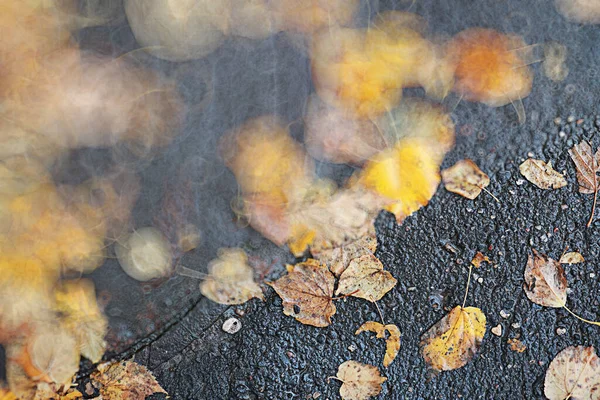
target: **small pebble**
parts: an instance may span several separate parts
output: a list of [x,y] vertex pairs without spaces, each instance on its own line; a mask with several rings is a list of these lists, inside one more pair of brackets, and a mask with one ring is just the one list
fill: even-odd
[[483,283],[484,279],[483,281],[483,277],[482,279],[481,277],[477,279],[478,284],[479,283]]
[[567,118],[567,122],[573,122],[575,121],[575,117],[574,116],[570,116]]
[[233,317],[228,319],[223,323],[222,330],[230,334],[234,334],[238,332],[241,329],[242,325],[240,321],[236,318]]
[[411,291],[416,291],[416,287],[410,287],[409,286],[408,291],[413,292]]
[[510,317],[510,313],[504,310],[501,310],[500,312],[500,316],[505,319],[506,319]]
[[535,156],[533,152],[529,152],[527,153],[528,157],[533,158]]
[[561,204],[561,209],[565,210],[569,208],[568,205],[564,204],[562,206]]
[[352,345],[348,346],[348,350],[351,352],[353,352],[357,350],[357,348],[354,344],[350,344]]
[[520,323],[516,322],[511,325],[514,329],[519,329],[521,327]]
[[566,134],[565,132],[561,130],[559,133],[559,137],[563,138],[564,136],[565,138]]
[[554,119],[554,123],[557,125],[560,125],[562,121],[563,120],[559,117],[558,117]]
[[321,393],[319,392],[315,392],[312,397],[314,398],[312,399],[318,399],[321,395]]
[[491,330],[493,334],[499,337],[502,335],[502,328],[501,324],[498,324],[498,325],[492,328]]
[[564,335],[566,332],[566,328],[557,328],[556,331],[557,334],[560,335]]
[[596,276],[596,274],[592,272],[592,273],[589,274],[590,279],[591,278],[595,278]]
[[519,186],[524,184],[526,182],[522,179],[518,179],[516,182],[517,186],[518,184]]

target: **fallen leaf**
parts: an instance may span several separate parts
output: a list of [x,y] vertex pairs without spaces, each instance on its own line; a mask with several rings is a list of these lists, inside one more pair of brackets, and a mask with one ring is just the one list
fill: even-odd
[[[385,338],[386,340],[386,351],[383,362],[384,367],[388,367],[395,359],[400,348],[400,337],[401,333],[396,325],[390,324],[384,325],[380,323],[372,321],[367,321],[355,333],[356,335],[362,332],[368,331],[376,333],[377,338]],[[390,335],[386,338],[386,331]]]
[[582,399],[598,399],[600,394],[600,359],[597,355],[593,346],[586,347],[582,346],[571,346],[566,348],[556,355],[550,364],[545,374],[544,393],[549,400]]
[[477,252],[471,261],[471,264],[477,268],[479,268],[480,267],[482,262],[486,262],[491,263],[491,261],[488,257],[484,255],[480,252]]
[[335,279],[325,264],[309,258],[307,261],[288,267],[288,274],[269,284],[283,300],[284,314],[292,316],[302,323],[319,327],[328,326],[331,322],[331,316],[335,315],[336,309],[332,299]]
[[76,339],[67,329],[60,329],[46,329],[42,332],[38,333],[29,340],[29,344],[27,350],[32,362],[33,366],[49,377],[51,381],[63,385],[69,385],[79,368],[80,354]]
[[242,304],[255,297],[264,301],[264,297],[261,289],[253,278],[254,270],[247,264],[247,256],[243,250],[235,248],[221,249],[217,259],[213,260],[209,263],[208,270],[209,274],[200,285],[200,290],[202,294],[211,300],[220,304]]
[[326,249],[313,255],[313,257],[326,264],[334,275],[338,278],[347,268],[351,261],[363,255],[375,253],[377,245],[376,236],[368,235],[342,246],[330,249]]
[[351,184],[361,186],[372,191],[387,200],[385,209],[395,214],[397,221],[402,221],[408,216],[427,204],[436,191],[440,181],[439,168],[440,158],[438,152],[433,152],[430,141],[422,139],[410,138],[405,138],[398,141],[394,147],[385,150],[378,154],[365,164],[363,170],[356,173],[351,180]]
[[567,182],[563,175],[553,169],[549,161],[546,165],[545,161],[529,158],[519,166],[520,173],[530,182],[542,189],[556,189],[561,188],[567,185]]
[[486,331],[486,317],[480,309],[475,307],[466,307],[456,306],[444,317],[429,329],[423,336],[420,343],[421,352],[427,364],[436,371],[453,370],[461,367],[468,363],[478,351]]
[[0,400],[18,400],[17,398],[10,390],[6,389],[1,389],[0,387]]
[[489,185],[490,181],[488,176],[483,172],[479,168],[472,160],[466,159],[458,162],[453,166],[441,172],[442,180],[447,190],[472,200],[479,196],[482,190]]
[[527,296],[531,301],[542,306],[559,308],[566,306],[567,294],[567,280],[563,269],[558,262],[540,253],[533,249],[533,257],[530,254],[524,275],[525,279],[524,289]]
[[336,295],[349,295],[367,300],[373,302],[377,301],[381,298],[396,285],[397,281],[389,272],[383,269],[383,265],[373,254],[367,254],[354,259],[350,262],[348,267],[340,276]]
[[527,348],[519,339],[515,338],[511,338],[510,340],[509,338],[507,342],[510,346],[511,350],[519,353],[523,353],[526,349]]
[[100,361],[106,349],[106,342],[104,338],[107,332],[108,325],[108,321],[99,308],[96,299],[94,284],[91,280],[85,279],[81,279],[76,281],[66,281],[55,291],[55,309],[61,316],[62,323],[76,338],[78,342],[78,347],[82,355],[94,363],[96,363]]
[[98,370],[91,375],[91,379],[94,386],[99,389],[102,398],[109,399],[134,400],[141,400],[155,393],[167,393],[158,383],[150,371],[144,367],[132,361],[123,361],[113,364],[106,363],[98,366]]
[[83,394],[77,390],[72,388],[68,388],[65,393],[64,389],[54,384],[50,384],[43,382],[37,385],[34,400],[70,400],[81,399],[83,398]]
[[559,260],[559,263],[564,264],[574,264],[581,263],[585,261],[584,257],[578,252],[570,252],[563,254]]
[[375,367],[367,364],[363,364],[352,360],[348,360],[341,364],[338,369],[337,378],[343,383],[340,389],[340,395],[343,400],[365,400],[377,395],[381,392],[382,384],[388,379],[381,376],[379,370]]
[[579,192],[585,194],[594,194],[594,201],[590,218],[587,224],[587,228],[591,225],[594,216],[598,191],[600,187],[600,176],[598,176],[598,172],[600,172],[600,149],[594,154],[592,153],[592,149],[589,143],[585,141],[583,141],[569,150],[569,154],[575,164],[577,172],[577,178],[579,185]]

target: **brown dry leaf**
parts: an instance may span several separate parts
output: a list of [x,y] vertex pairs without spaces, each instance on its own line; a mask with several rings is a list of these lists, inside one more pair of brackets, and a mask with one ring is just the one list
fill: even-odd
[[336,309],[332,299],[335,279],[325,264],[309,258],[307,261],[288,267],[288,274],[269,284],[283,300],[284,314],[292,316],[302,323],[319,327],[328,326],[331,322],[331,316],[335,315]]
[[326,249],[312,255],[317,259],[327,265],[332,273],[338,278],[347,268],[352,260],[366,254],[374,254],[377,246],[377,241],[375,236],[371,235],[367,235],[357,240],[341,246],[330,249]]
[[512,338],[507,340],[507,342],[510,346],[511,350],[519,353],[523,353],[526,349],[527,347],[517,338]]
[[476,198],[484,188],[488,186],[490,182],[489,178],[472,160],[466,159],[458,162],[453,166],[441,172],[442,180],[447,190],[451,192],[456,193],[471,200]]
[[381,376],[379,370],[375,367],[367,364],[363,364],[352,360],[348,360],[341,364],[338,369],[337,378],[343,383],[340,389],[340,395],[343,400],[365,400],[377,395],[381,392],[382,384],[388,379]]
[[456,306],[448,314],[429,329],[422,337],[420,345],[422,354],[427,364],[436,371],[452,370],[462,367],[473,358],[480,346],[486,331],[486,317],[480,309],[475,307],[466,307]]
[[[401,333],[396,325],[390,324],[384,325],[380,323],[372,321],[367,321],[355,333],[356,335],[362,332],[368,331],[376,333],[377,338],[385,338],[386,340],[386,351],[383,362],[384,367],[388,367],[395,359],[400,348],[400,337]],[[390,335],[386,338],[386,331]]]
[[524,275],[525,279],[524,289],[527,296],[531,301],[542,306],[559,308],[565,307],[567,298],[567,280],[563,269],[560,263],[533,249],[533,257],[530,254]]
[[248,264],[247,256],[243,250],[236,248],[220,249],[218,258],[210,262],[208,268],[209,274],[200,285],[200,289],[202,294],[211,300],[220,304],[242,304],[255,297],[264,301],[264,297],[261,289],[253,278],[254,271]]
[[570,252],[563,254],[559,260],[559,263],[564,264],[574,264],[581,263],[585,261],[584,257],[578,252]]
[[35,396],[33,400],[68,400],[83,399],[83,394],[75,389],[69,389],[65,392],[59,387],[55,384],[50,384],[43,382],[38,384],[36,389]]
[[530,182],[542,189],[556,189],[561,188],[567,185],[567,182],[563,175],[552,168],[551,162],[545,163],[544,161],[535,159],[529,158],[519,166],[520,173]]
[[598,191],[600,188],[600,176],[598,176],[598,172],[600,172],[600,150],[599,148],[595,154],[592,153],[592,149],[589,143],[585,141],[583,141],[569,150],[569,154],[575,164],[577,172],[577,178],[579,185],[579,192],[585,194],[594,194],[594,201],[590,218],[587,224],[588,228],[591,225],[595,212]]
[[570,346],[561,351],[552,361],[549,366],[545,375],[544,392],[545,396],[550,400],[581,399],[596,399],[600,398],[600,359],[596,354],[594,347],[574,346]]
[[81,354],[95,364],[100,361],[106,349],[106,342],[104,338],[107,332],[108,324],[107,318],[103,315],[98,306],[96,299],[95,290],[93,282],[87,279],[83,279],[76,281],[66,281],[55,291],[55,309],[61,316],[62,323],[76,337]]
[[134,400],[141,400],[155,393],[167,393],[158,383],[152,373],[142,366],[132,361],[122,361],[122,362],[111,364],[106,363],[98,366],[98,370],[91,375],[91,379],[94,386],[99,389],[102,398],[107,399]]
[[340,276],[336,295],[349,295],[360,298],[373,302],[377,301],[381,298],[396,285],[397,281],[389,272],[383,269],[383,265],[373,254],[367,254],[352,260],[347,268]]
[[491,261],[488,257],[484,255],[480,252],[477,252],[471,262],[471,264],[477,268],[479,268],[480,267],[482,262],[486,262],[491,263]]

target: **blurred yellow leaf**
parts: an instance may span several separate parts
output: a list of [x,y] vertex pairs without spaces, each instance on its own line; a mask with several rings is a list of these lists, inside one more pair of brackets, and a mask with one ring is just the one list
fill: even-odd
[[254,297],[264,300],[263,292],[253,278],[254,271],[248,264],[247,256],[243,250],[236,248],[230,248],[228,249],[220,249],[218,258],[211,261],[208,266],[209,274],[200,285],[200,289],[203,295],[215,302],[222,304],[242,304]]
[[420,345],[422,354],[427,364],[436,371],[454,370],[461,367],[470,361],[477,352],[480,346],[486,330],[486,317],[480,309],[475,307],[466,307],[456,306],[444,317],[434,325],[422,336]]
[[[362,332],[370,331],[376,333],[377,338],[385,338],[386,340],[386,350],[383,362],[384,367],[388,367],[395,359],[400,348],[400,331],[396,325],[390,324],[384,325],[380,323],[372,321],[367,321],[354,334],[358,334]],[[389,336],[386,337],[386,331]]]
[[352,360],[348,360],[340,365],[336,377],[343,383],[340,389],[340,395],[343,400],[366,400],[381,393],[382,385],[388,378],[381,377],[380,373],[376,367],[367,364],[363,364]]
[[395,214],[398,221],[400,221],[427,204],[436,191],[440,181],[438,155],[432,153],[430,145],[424,139],[401,139],[393,148],[382,151],[366,164],[363,170],[354,177],[356,184],[372,190],[390,202],[385,208]]

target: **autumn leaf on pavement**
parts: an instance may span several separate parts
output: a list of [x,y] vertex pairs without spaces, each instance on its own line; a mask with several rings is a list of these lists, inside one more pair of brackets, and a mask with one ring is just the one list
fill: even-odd
[[549,161],[546,165],[545,161],[529,158],[519,166],[520,173],[530,182],[542,189],[556,189],[561,188],[567,185],[567,182],[563,175],[553,169]]
[[525,279],[525,292],[528,298],[533,302],[542,306],[559,308],[566,306],[567,294],[567,280],[563,269],[559,263],[543,254],[539,253],[533,248],[533,257],[529,256],[528,262],[524,273]]
[[138,400],[142,400],[155,393],[167,393],[158,383],[153,375],[147,368],[132,361],[123,361],[113,364],[106,363],[98,366],[98,370],[91,375],[92,385],[97,388],[104,399]]
[[479,268],[480,267],[482,262],[492,263],[488,256],[483,255],[481,252],[477,252],[471,261],[471,264],[477,268]]
[[577,172],[577,178],[579,185],[579,192],[585,194],[594,194],[594,200],[590,218],[587,224],[587,228],[591,225],[595,212],[598,191],[600,188],[600,176],[597,175],[600,170],[600,149],[594,154],[592,153],[592,149],[589,143],[585,141],[583,141],[569,150],[569,154],[575,164]]
[[420,344],[422,354],[427,364],[436,371],[441,371],[457,369],[469,362],[478,351],[486,331],[486,317],[480,309],[475,307],[466,307],[456,306],[444,317],[434,325],[422,336]]
[[506,340],[509,345],[511,350],[519,353],[523,353],[527,348],[525,344],[520,340],[517,338],[513,338]]
[[569,252],[564,254],[563,254],[559,260],[560,264],[574,264],[581,263],[585,261],[584,257],[578,252]]
[[331,317],[335,314],[336,310],[332,297],[333,295],[335,278],[326,265],[313,259],[308,259],[307,261],[288,267],[288,274],[269,284],[283,300],[284,314],[292,316],[302,323],[319,327],[328,326],[331,322]]
[[17,398],[10,390],[6,389],[0,388],[0,400],[17,400]]
[[340,389],[340,395],[343,400],[366,400],[379,394],[382,388],[382,383],[388,379],[381,376],[379,370],[375,367],[367,364],[363,364],[352,360],[343,363],[339,366],[336,378],[343,383]]
[[[385,338],[386,340],[386,351],[383,362],[384,367],[388,367],[395,359],[400,348],[400,331],[396,325],[390,324],[384,325],[380,323],[372,321],[367,321],[355,333],[356,335],[362,332],[370,331],[376,333],[377,338]],[[386,337],[386,331],[388,336]]]
[[567,282],[565,273],[560,263],[533,249],[533,256],[530,255],[524,273],[524,290],[527,296],[532,302],[546,307],[563,308],[572,315],[584,322],[591,324],[600,326],[600,322],[591,321],[581,317],[573,312],[566,306],[567,296]]
[[58,389],[61,387],[57,387],[56,384],[50,384],[43,382],[38,384],[36,389],[35,396],[33,400],[70,400],[83,399],[83,394],[77,390],[72,388],[69,389],[64,392]]
[[368,235],[342,246],[324,250],[312,255],[318,260],[325,263],[333,274],[338,277],[346,270],[352,260],[367,254],[374,254],[377,246],[377,240],[375,236],[371,235]]
[[366,254],[351,261],[347,269],[341,274],[336,295],[350,295],[356,297],[365,299],[369,301],[374,302],[380,299],[396,285],[397,281],[388,271],[383,270],[383,265],[373,254]]
[[210,261],[208,268],[209,274],[200,285],[200,289],[202,294],[211,300],[220,304],[242,304],[254,297],[264,300],[263,292],[253,278],[254,270],[247,264],[247,256],[243,250],[235,248],[229,249],[221,249],[217,259]]
[[596,354],[594,347],[574,346],[570,346],[561,351],[551,362],[546,372],[544,387],[544,394],[550,400],[581,399],[596,399],[600,398],[600,359]]
[[442,180],[447,190],[472,200],[478,197],[482,190],[489,185],[490,181],[488,176],[471,160],[466,159],[458,162],[453,166],[444,170],[441,172]]

